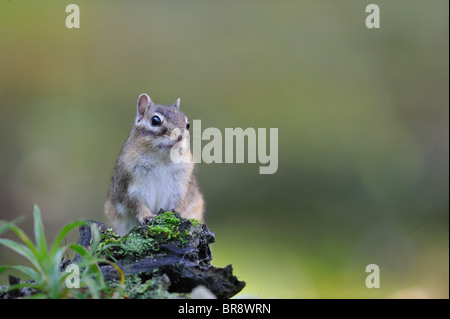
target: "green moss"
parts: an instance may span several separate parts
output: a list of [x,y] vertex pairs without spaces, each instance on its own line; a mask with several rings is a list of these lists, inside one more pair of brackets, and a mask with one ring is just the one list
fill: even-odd
[[119,236],[113,231],[114,230],[110,228],[102,233],[101,232],[100,242],[98,248],[99,249],[100,249],[108,245],[110,245],[120,243],[120,236]]
[[167,212],[160,214],[155,217],[151,220],[152,223],[157,224],[162,224],[170,226],[171,225],[175,227],[175,226],[179,226],[180,222],[180,218],[175,215],[176,214],[170,211],[167,211]]
[[136,232],[131,232],[123,237],[120,237],[113,232],[112,229],[108,229],[106,233],[102,234],[101,240],[96,252],[107,259],[114,261],[125,258],[138,259],[147,255],[149,255],[159,250],[159,245],[158,241],[150,237],[145,237],[141,234]]
[[160,244],[172,241],[178,241],[182,246],[188,243],[190,236],[189,230],[191,225],[197,226],[201,224],[196,220],[188,220],[186,225],[186,220],[182,222],[179,216],[173,212],[169,211],[159,214],[150,220],[146,226],[135,228],[123,237],[118,236],[112,229],[108,229],[101,234],[100,243],[97,248],[96,253],[110,260],[115,261],[119,259],[127,258],[138,259],[158,252]]
[[97,247],[95,253],[101,255],[107,259],[108,259],[116,261],[114,257],[114,255],[119,252],[118,251],[117,247],[121,246],[122,245],[122,241],[121,237],[116,234],[113,230],[113,229],[110,228],[105,231],[101,233],[100,240],[100,242]]
[[202,223],[196,219],[195,218],[192,218],[188,220],[191,221],[192,225],[196,227],[200,227],[200,226]]
[[142,279],[137,273],[126,278],[124,285],[125,292],[129,298],[134,299],[165,299],[180,296],[180,294],[174,293],[169,293],[168,290],[170,283],[170,279],[166,275],[160,276],[155,276],[150,279]]
[[155,252],[159,251],[159,243],[155,239],[143,237],[138,233],[131,232],[123,238],[123,244],[122,248],[126,255],[130,255],[136,258],[140,258]]
[[173,212],[169,211],[158,215],[151,220],[147,225],[147,232],[150,237],[153,237],[163,241],[178,240],[183,244],[187,244],[187,236],[189,236],[189,232],[187,229],[183,232],[180,230],[181,222],[180,218],[176,216]]

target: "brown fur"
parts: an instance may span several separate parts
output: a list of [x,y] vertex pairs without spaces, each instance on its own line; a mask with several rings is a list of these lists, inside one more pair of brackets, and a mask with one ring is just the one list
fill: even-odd
[[[178,142],[185,146],[189,146],[189,141],[186,137],[170,140],[170,135],[175,128],[185,129],[187,122],[187,118],[179,109],[179,101],[174,105],[169,106],[154,104],[146,94],[141,94],[138,100],[136,119],[128,139],[122,149],[115,166],[107,199],[105,205],[105,214],[114,230],[120,235],[124,235],[135,226],[143,224],[160,210],[176,210],[183,217],[203,220],[203,198],[198,187],[194,173],[194,164],[192,160],[192,153],[190,163],[173,163],[170,157],[171,146]],[[162,119],[161,125],[152,125],[152,119],[155,115]],[[174,207],[164,207],[168,205]]]

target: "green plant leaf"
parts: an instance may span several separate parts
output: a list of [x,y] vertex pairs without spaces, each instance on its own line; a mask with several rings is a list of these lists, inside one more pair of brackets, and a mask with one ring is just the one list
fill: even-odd
[[89,277],[86,277],[85,276],[84,281],[86,284],[90,293],[91,293],[92,299],[100,299],[100,297],[99,290],[100,290],[96,281]]
[[46,242],[44,229],[40,212],[38,205],[34,205],[34,213],[33,211],[34,219],[34,229],[36,245],[37,250],[42,260],[46,259],[48,254],[47,249],[47,244]]
[[59,270],[59,265],[60,263],[63,259],[63,255],[66,250],[67,250],[67,246],[61,246],[63,247],[59,247],[59,249],[57,249],[56,253],[52,254],[51,259],[52,257],[52,263],[53,265],[57,265],[58,272]]
[[35,283],[40,283],[41,279],[41,275],[36,271],[30,267],[25,266],[21,265],[8,265],[0,267],[0,274],[4,271],[10,269],[15,269],[20,271],[33,280],[37,282]]
[[[0,233],[10,230],[18,236],[23,243],[8,239],[0,238],[0,244],[25,257],[34,267],[20,265],[4,266],[0,267],[0,274],[9,269],[13,269],[18,270],[33,280],[36,283],[24,282],[9,287],[12,289],[18,289],[22,287],[28,287],[36,289],[36,293],[29,298],[61,298],[77,295],[64,285],[65,280],[70,274],[60,271],[60,263],[66,250],[71,249],[77,253],[82,257],[82,261],[78,265],[82,270],[80,280],[90,293],[93,298],[100,298],[103,290],[108,288],[104,281],[103,275],[98,265],[98,259],[92,256],[90,252],[82,246],[74,243],[66,245],[62,244],[63,240],[70,231],[77,227],[87,224],[87,221],[81,220],[72,222],[64,226],[58,233],[52,243],[47,243],[41,214],[37,205],[35,205],[33,214],[34,218],[34,231],[35,243],[33,243],[23,230],[14,224],[20,219],[16,219],[12,222],[0,221]],[[94,248],[98,248],[101,236],[99,231],[95,226],[91,226],[93,238],[93,244]],[[119,267],[113,265],[119,273],[122,286],[124,282],[123,273]]]
[[24,215],[19,217],[9,222],[4,221],[0,220],[0,235],[7,231],[11,229],[11,224],[16,225],[19,223],[23,222],[25,219]]
[[84,262],[87,266],[87,270],[91,273],[88,275],[90,275],[94,276],[99,282],[99,284],[102,288],[104,285],[103,275],[96,261],[88,251],[82,246],[78,244],[72,243],[73,244],[68,244],[67,247],[73,250],[79,254],[83,259]]
[[56,253],[49,257],[48,278],[49,282],[48,283],[50,289],[49,290],[52,298],[59,298],[64,295],[64,281],[68,274],[60,271],[60,262],[64,253],[68,246],[63,246],[57,249]]
[[9,239],[0,238],[0,244],[10,249],[23,256],[27,259],[42,273],[43,271],[42,266],[38,258],[36,257],[37,253],[35,254],[27,247],[26,246]]
[[101,237],[100,232],[95,223],[92,223],[90,228],[91,230],[92,238],[90,246],[90,250],[93,254],[96,251],[100,243]]
[[18,227],[14,224],[10,222],[4,221],[2,221],[3,225],[7,227],[17,235],[25,244],[31,251],[37,260],[39,257],[39,255],[36,249],[36,248],[28,236]]
[[72,230],[77,227],[82,226],[87,224],[87,221],[83,220],[79,220],[70,223],[66,225],[59,231],[52,244],[50,255],[53,256],[55,255],[57,251],[59,246],[68,233]]
[[41,285],[27,282],[20,282],[20,283],[12,285],[11,284],[8,288],[8,292],[9,291],[17,289],[26,288],[30,288],[38,290],[41,290]]

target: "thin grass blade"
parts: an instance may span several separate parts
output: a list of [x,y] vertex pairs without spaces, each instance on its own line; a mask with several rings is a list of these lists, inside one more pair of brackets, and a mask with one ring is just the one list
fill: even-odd
[[98,280],[101,287],[105,286],[104,285],[103,275],[96,261],[84,247],[78,244],[73,243],[67,245],[68,247],[78,253],[83,259],[83,260],[86,264],[90,273],[90,275],[92,275]]
[[8,248],[21,255],[31,262],[36,268],[38,270],[42,273],[43,273],[42,265],[41,264],[39,260],[36,256],[32,251],[31,249],[24,245],[9,239],[0,238],[0,245],[2,245]]
[[79,220],[70,223],[64,226],[59,232],[53,241],[50,253],[51,256],[54,256],[57,252],[59,246],[68,233],[75,228],[82,226],[87,224],[87,221],[83,220]]
[[18,227],[13,223],[5,221],[2,221],[4,227],[5,226],[6,226],[20,238],[31,251],[36,258],[40,257],[39,256],[35,246],[28,236],[25,233],[25,232]]
[[0,235],[7,231],[11,229],[10,224],[16,225],[22,222],[26,219],[24,216],[21,216],[17,218],[12,220],[13,221],[8,222],[1,220],[0,221]]
[[34,219],[34,229],[36,245],[37,250],[42,259],[46,259],[48,254],[47,250],[47,246],[44,229],[43,225],[40,211],[38,206],[34,204],[34,213],[33,211]]
[[39,273],[30,267],[21,265],[8,265],[0,267],[0,274],[6,270],[13,269],[17,270],[21,272],[37,283],[40,283],[41,279],[41,277]]

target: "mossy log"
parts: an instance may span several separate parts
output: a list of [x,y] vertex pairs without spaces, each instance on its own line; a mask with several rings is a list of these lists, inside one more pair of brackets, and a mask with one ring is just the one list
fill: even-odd
[[[233,275],[231,264],[222,269],[211,265],[212,255],[209,245],[215,242],[215,237],[205,224],[192,219],[185,219],[175,212],[161,212],[145,225],[137,227],[130,231],[127,235],[120,237],[101,223],[92,221],[90,226],[80,226],[80,236],[78,243],[90,250],[94,249],[102,257],[120,268],[125,278],[125,287],[130,298],[159,298],[190,297],[190,292],[199,285],[205,287],[218,298],[230,298],[243,289],[245,282],[239,280]],[[115,267],[109,263],[104,263],[99,265],[106,281],[117,281],[121,278]],[[93,232],[93,227],[97,228],[100,236],[96,243]],[[77,255],[72,262],[77,262],[81,259]]]

